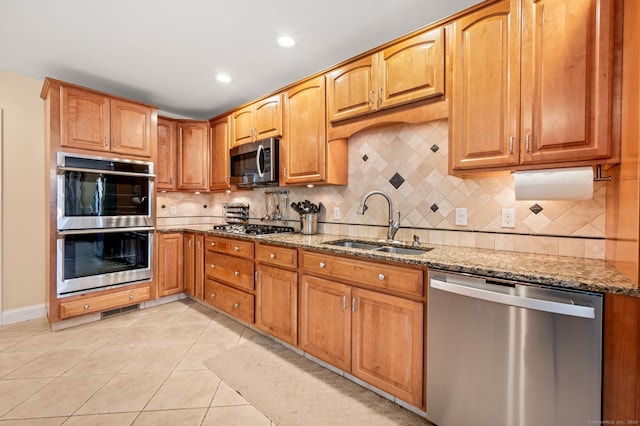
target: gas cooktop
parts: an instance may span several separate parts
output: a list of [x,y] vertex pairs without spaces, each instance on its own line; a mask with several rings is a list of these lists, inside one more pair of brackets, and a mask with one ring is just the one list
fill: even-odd
[[293,227],[257,224],[229,224],[225,225],[214,225],[213,230],[223,231],[236,234],[263,235],[281,233],[291,233],[295,232]]

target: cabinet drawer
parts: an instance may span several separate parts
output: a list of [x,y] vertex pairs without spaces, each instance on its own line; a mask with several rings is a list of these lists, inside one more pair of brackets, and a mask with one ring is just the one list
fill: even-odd
[[254,243],[252,242],[209,236],[206,239],[206,243],[207,251],[209,251],[237,256],[249,259],[254,259]]
[[334,279],[342,279],[374,287],[381,288],[412,296],[424,296],[423,274],[422,270],[412,269],[404,267],[377,263],[345,257],[339,257],[321,253],[311,252],[302,252],[302,267],[307,272],[328,276]]
[[218,253],[207,251],[206,256],[206,277],[222,281],[250,291],[254,291],[254,261],[243,259]]
[[288,248],[257,243],[256,248],[256,260],[264,263],[268,263],[274,265],[292,268],[297,268],[297,250],[293,248]]
[[94,296],[67,302],[61,302],[59,306],[60,312],[60,318],[64,319],[89,313],[97,312],[134,304],[150,299],[150,287],[143,287],[133,289],[120,291],[104,295]]
[[249,324],[254,324],[254,296],[244,292],[209,279],[205,281],[205,302]]

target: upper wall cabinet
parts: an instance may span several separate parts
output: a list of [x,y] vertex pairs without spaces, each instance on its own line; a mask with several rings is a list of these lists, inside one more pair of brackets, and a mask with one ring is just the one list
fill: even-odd
[[619,154],[611,134],[612,107],[614,0],[504,0],[459,19],[455,22],[450,129],[450,172],[463,174],[470,171],[489,171],[539,167],[546,164],[554,167],[616,161]]
[[119,154],[143,157],[150,157],[152,139],[151,135],[152,107],[112,97],[96,92],[72,86],[60,85],[60,146],[94,151],[111,152]]
[[210,174],[209,187],[211,191],[223,191],[230,189],[229,152],[230,126],[230,115],[211,122],[210,127],[211,143],[210,148]]
[[371,55],[354,61],[332,71],[326,75],[327,87],[327,106],[329,121],[333,122],[359,116],[383,109],[442,95],[444,94],[445,51],[444,46],[443,28],[439,27],[394,44]]
[[282,95],[278,94],[258,101],[246,107],[232,113],[232,133],[233,135],[232,146],[235,146],[265,138],[282,136]]
[[173,120],[160,117],[158,119],[157,131],[158,133],[157,142],[158,160],[155,167],[156,175],[156,186],[158,190],[167,191],[171,191],[177,188],[176,168],[177,150],[177,123]]
[[333,184],[346,185],[348,177],[348,151],[345,138],[328,143],[326,136],[325,93],[325,82],[324,77],[320,76],[301,83],[287,90],[284,97],[285,113],[285,143],[281,145],[281,164],[284,157],[283,176],[282,181],[288,185],[309,184]]
[[209,122],[205,121],[181,121],[178,122],[178,189],[185,190],[206,191],[210,188],[208,186],[209,166],[209,151],[208,136]]

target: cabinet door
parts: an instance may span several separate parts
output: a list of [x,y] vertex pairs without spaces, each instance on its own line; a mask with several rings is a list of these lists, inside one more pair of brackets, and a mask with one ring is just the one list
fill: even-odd
[[195,276],[194,278],[195,270],[195,234],[191,233],[185,233],[183,240],[184,247],[183,256],[184,292],[191,296],[195,296]]
[[371,55],[352,62],[332,71],[326,75],[328,119],[332,122],[354,117],[368,113],[376,109],[377,104],[376,100],[377,94],[374,84],[377,71],[377,55]]
[[178,147],[178,189],[191,190],[208,190],[208,122],[179,122],[178,127],[179,132]]
[[375,292],[354,288],[352,292],[352,328],[352,362],[351,371],[353,375],[418,407],[422,405],[423,391],[423,356],[424,324],[423,304],[417,302]]
[[381,51],[378,55],[377,104],[376,108],[384,108],[403,104],[442,95],[444,94],[444,73],[445,69],[444,56],[444,28],[439,27],[393,45]]
[[254,135],[255,139],[262,139],[272,137],[278,137],[282,135],[282,95],[279,94],[259,101],[254,104],[255,112],[255,126]]
[[146,106],[117,99],[111,99],[111,151],[116,153],[128,155],[147,157],[151,157],[151,108]]
[[453,91],[451,103],[450,132],[450,170],[457,171],[478,168],[517,165],[519,161],[518,155],[520,59],[519,27],[515,10],[517,6],[515,0],[505,0],[482,9],[460,19],[455,23],[453,55]]
[[524,0],[522,13],[522,124],[521,163],[528,164],[588,160],[611,157],[611,112],[612,104],[611,87],[613,78],[612,61],[613,0]]
[[284,178],[284,183],[291,184],[324,182],[326,175],[325,164],[326,158],[326,144],[325,93],[324,77],[321,76],[297,85],[286,92],[285,96],[286,132],[286,144]]
[[229,161],[229,138],[230,140],[229,130],[230,116],[216,121],[211,124],[211,147],[210,145],[211,160],[209,189],[212,191],[223,191],[230,188],[229,179]]
[[177,137],[177,122],[161,118],[158,118],[157,130],[158,134],[157,141],[157,153],[158,157],[155,168],[156,176],[156,184],[158,190],[175,190],[177,181],[176,176]]
[[179,293],[183,291],[183,260],[184,250],[182,233],[160,233],[158,240],[158,294],[160,297]]
[[350,309],[351,287],[332,281],[306,275],[302,275],[300,306],[300,348],[305,351],[347,372],[351,371],[351,313]]
[[60,146],[99,151],[110,151],[110,98],[99,94],[70,87],[61,86]]
[[194,296],[200,300],[204,300],[205,267],[205,237],[201,234],[196,234],[195,241],[194,278]]
[[251,105],[232,113],[232,147],[254,141],[254,106]]
[[297,290],[298,276],[295,271],[290,271],[265,265],[257,265],[256,298],[256,304],[255,319],[257,327],[280,339],[293,345],[297,345]]

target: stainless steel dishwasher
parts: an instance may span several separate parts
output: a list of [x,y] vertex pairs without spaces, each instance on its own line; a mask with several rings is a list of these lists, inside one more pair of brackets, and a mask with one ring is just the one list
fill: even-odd
[[427,352],[427,419],[440,426],[476,425],[563,425],[601,424],[602,344],[602,294],[576,291],[432,270],[429,274]]

